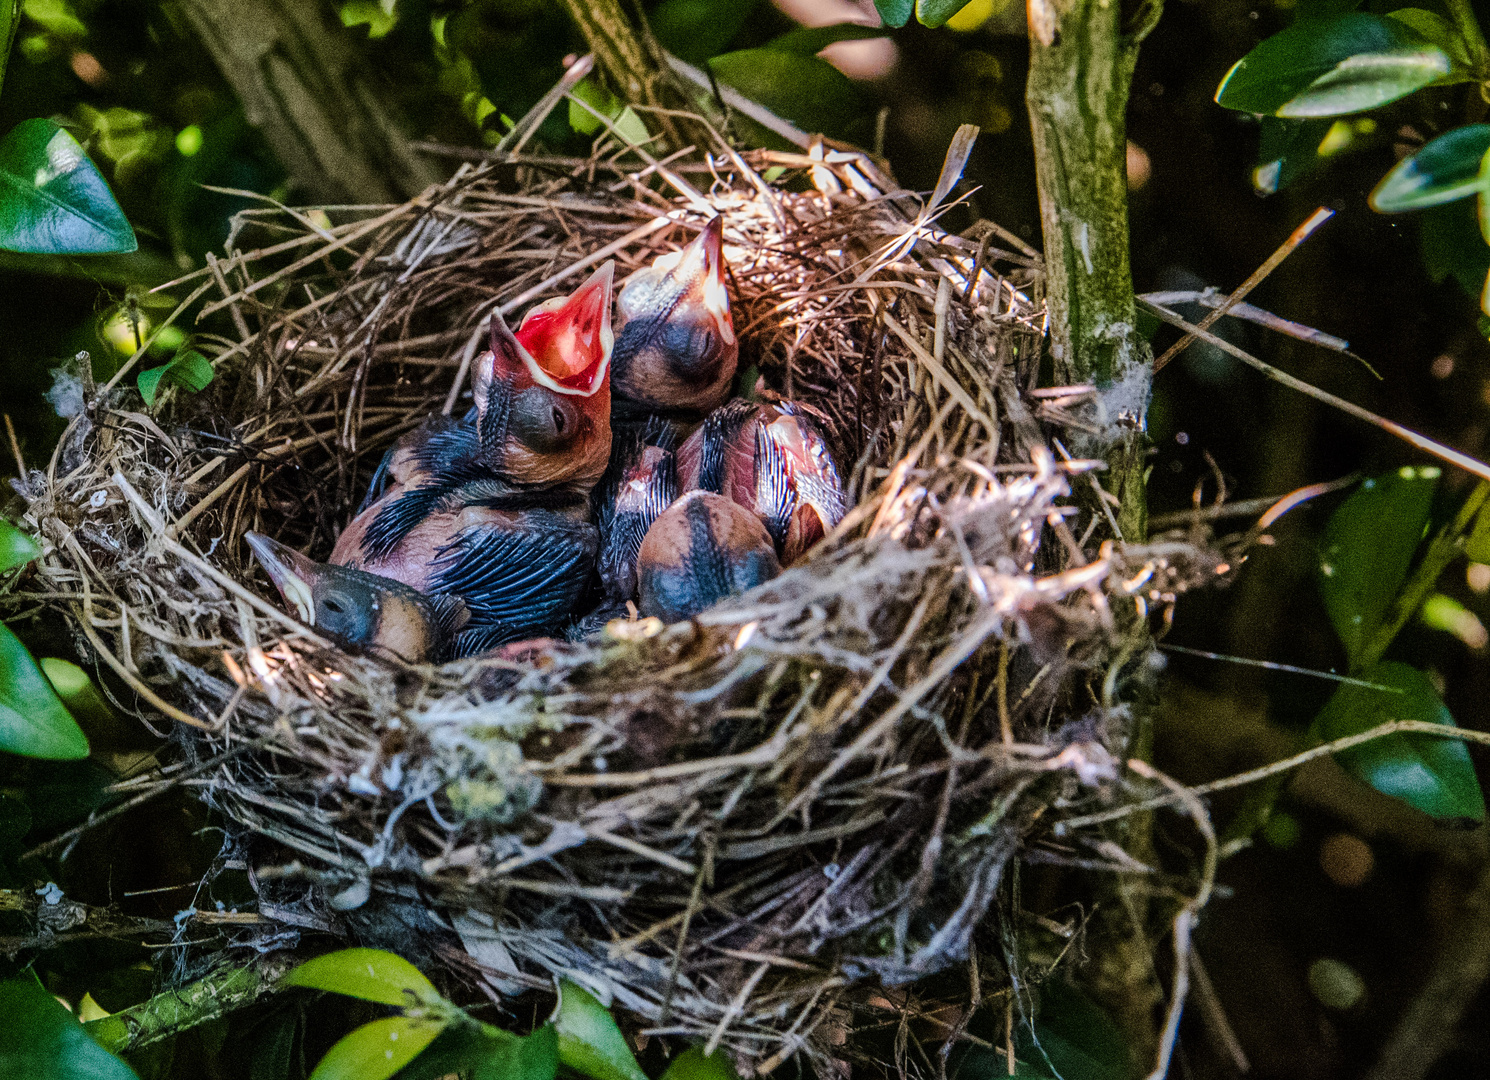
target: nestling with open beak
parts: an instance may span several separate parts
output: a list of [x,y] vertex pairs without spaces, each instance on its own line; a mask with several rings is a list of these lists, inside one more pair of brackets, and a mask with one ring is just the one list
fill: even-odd
[[613,384],[616,416],[623,419],[654,413],[685,421],[697,421],[728,398],[735,378],[739,347],[732,324],[722,248],[722,218],[717,217],[684,249],[658,257],[651,266],[636,271],[623,282],[617,297]]
[[607,468],[611,444],[609,370],[613,339],[609,321],[614,263],[607,263],[571,296],[545,302],[528,313],[516,335],[509,330],[498,311],[492,314],[489,349],[473,363],[475,407],[468,423],[437,415],[399,441],[382,461],[357,519],[349,527],[369,559],[385,560],[419,523],[438,511],[476,505],[501,510],[572,509],[581,517],[587,493]]
[[593,515],[599,534],[598,572],[608,599],[622,602],[636,598],[636,559],[644,538],[656,519],[676,500],[680,492],[674,458],[676,439],[671,424],[659,417],[651,417],[645,426],[620,428],[613,447],[612,463],[592,494]]
[[758,404],[736,399],[717,411],[677,451],[677,469],[684,491],[695,488],[720,494],[758,515],[777,547],[783,565],[791,565],[840,521],[846,510],[841,481],[818,424],[794,403]]
[[346,644],[376,653],[391,654],[411,663],[445,660],[454,621],[463,616],[457,605],[433,601],[406,584],[357,569],[317,562],[293,549],[260,533],[246,532],[244,538],[291,610],[305,623]]
[[640,613],[673,622],[689,618],[726,597],[741,593],[774,577],[781,571],[773,543],[759,519],[747,509],[717,494],[694,490],[676,501],[652,525],[640,547],[636,567]]

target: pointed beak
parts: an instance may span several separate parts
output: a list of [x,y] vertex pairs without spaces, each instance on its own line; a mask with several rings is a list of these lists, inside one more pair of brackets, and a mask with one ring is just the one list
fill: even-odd
[[266,536],[251,531],[244,534],[244,538],[286,602],[294,608],[298,617],[309,626],[315,626],[315,608],[310,581],[318,564],[291,548]]
[[[516,356],[534,382],[558,393],[588,397],[593,396],[605,383],[614,342],[611,320],[614,273],[614,262],[607,262],[569,297],[545,302],[528,313],[510,344],[517,345]],[[493,319],[493,351],[497,354],[498,318]]]
[[726,283],[726,266],[723,254],[723,217],[715,216],[696,238],[680,251],[661,256],[653,264],[654,269],[666,272],[665,280],[672,289],[666,289],[658,301],[671,307],[678,297],[687,296],[704,307],[712,316],[726,345],[735,342]]

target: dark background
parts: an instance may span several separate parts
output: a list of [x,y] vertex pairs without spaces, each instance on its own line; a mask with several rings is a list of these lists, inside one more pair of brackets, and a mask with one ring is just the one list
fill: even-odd
[[[1229,330],[1237,342],[1291,373],[1482,459],[1490,426],[1490,354],[1470,284],[1489,262],[1467,202],[1441,212],[1425,245],[1422,215],[1375,215],[1365,197],[1397,157],[1451,126],[1480,119],[1485,107],[1473,86],[1419,93],[1356,124],[1350,145],[1282,192],[1263,199],[1252,188],[1259,124],[1214,104],[1215,87],[1235,60],[1304,11],[1348,4],[1172,0],[1142,51],[1133,87],[1128,136],[1148,174],[1132,176],[1132,259],[1137,290],[1236,286],[1319,205],[1337,215],[1248,298],[1259,306],[1348,340],[1382,377],[1346,357],[1248,327]],[[51,116],[71,126],[109,177],[142,241],[138,255],[47,262],[0,253],[0,400],[31,463],[43,462],[60,427],[42,397],[56,363],[86,348],[100,376],[127,353],[106,341],[106,325],[134,295],[197,265],[226,238],[227,216],[248,200],[202,190],[201,183],[296,199],[298,190],[244,119],[236,97],[171,5],[136,0],[31,3],[0,99],[0,133],[29,116]],[[1338,1078],[1362,1075],[1440,951],[1464,931],[1459,905],[1487,855],[1482,836],[1440,828],[1325,765],[1301,774],[1255,841],[1221,866],[1222,892],[1205,915],[1197,947],[1257,1077]],[[955,126],[968,121],[984,127],[951,228],[989,217],[1039,246],[1033,160],[1022,94],[1028,55],[1018,0],[971,33],[910,26],[893,34],[899,61],[877,78],[857,84],[858,104],[840,134],[871,144],[877,110],[889,107],[883,150],[907,188],[930,189]],[[1215,498],[1209,453],[1236,499],[1282,494],[1305,484],[1421,463],[1405,444],[1275,384],[1212,350],[1195,346],[1157,378],[1150,418],[1152,512],[1185,509],[1198,482]],[[517,117],[556,77],[579,39],[539,0],[465,4],[400,0],[391,32],[359,44],[422,139],[489,145],[501,113]],[[1183,599],[1169,641],[1195,648],[1331,671],[1346,664],[1314,588],[1317,539],[1338,494],[1285,517],[1232,586]],[[1189,782],[1226,774],[1290,753],[1334,687],[1329,681],[1176,655],[1169,666],[1158,763]],[[69,895],[166,918],[192,899],[188,888],[217,845],[203,810],[184,799],[95,832],[58,871]],[[1412,624],[1390,654],[1432,672],[1460,725],[1490,728],[1487,658],[1448,634]],[[128,947],[77,949],[56,960],[53,989],[125,1004],[152,979]],[[0,790],[51,785],[57,813],[34,822],[32,842],[81,811],[109,774],[7,759],[0,762]],[[1490,1001],[1481,994],[1435,1078],[1490,1077]],[[1175,1075],[1216,1078],[1238,1075],[1192,1007]],[[1320,959],[1340,961],[1361,978],[1365,995],[1345,1010],[1323,1004],[1308,975]],[[729,43],[742,48],[791,29],[787,15],[761,1]],[[1490,622],[1490,599],[1471,590],[1458,563],[1439,586]],[[586,144],[561,124],[544,128],[547,145],[569,151]],[[66,647],[42,626],[24,629],[40,653]],[[473,123],[472,92],[497,105],[498,119]],[[1467,478],[1445,472],[1443,499],[1463,498]],[[1219,823],[1238,810],[1240,799],[1217,800]],[[431,40],[430,19],[444,17],[446,45]],[[15,475],[9,449],[0,454],[0,475]],[[376,5],[344,5],[345,22]]]

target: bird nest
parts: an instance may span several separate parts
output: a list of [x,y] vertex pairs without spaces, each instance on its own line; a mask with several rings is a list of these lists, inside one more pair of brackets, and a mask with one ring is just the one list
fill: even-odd
[[[44,539],[45,556],[5,603],[60,611],[120,704],[148,724],[172,726],[186,777],[220,815],[232,838],[217,868],[247,869],[259,914],[223,947],[285,950],[312,931],[401,951],[451,984],[506,999],[568,977],[612,1004],[629,1030],[726,1046],[745,1073],[766,1074],[799,1051],[824,1064],[864,1055],[856,1031],[896,1024],[911,1000],[904,985],[941,973],[967,995],[969,957],[984,1000],[1036,977],[1068,943],[1021,918],[1003,886],[1021,859],[1111,868],[1112,844],[1053,833],[1055,819],[1128,799],[1119,776],[1130,729],[1122,689],[1142,665],[1143,615],[1216,572],[1215,558],[1191,545],[1115,545],[1091,462],[1067,458],[1062,445],[1097,424],[1079,387],[1062,397],[1035,391],[1044,319],[1037,255],[992,225],[951,236],[935,224],[950,181],[925,200],[900,190],[869,159],[816,146],[803,154],[728,154],[691,169],[524,157],[465,166],[448,182],[401,206],[249,211],[240,218],[227,256],[196,277],[186,304],[217,378],[195,396],[170,387],[149,411],[128,381],[89,385],[49,466],[25,478],[26,520]],[[325,559],[387,446],[430,414],[466,410],[470,367],[494,307],[513,317],[615,258],[619,276],[684,243],[714,214],[722,214],[744,391],[801,402],[820,419],[849,491],[849,514],[809,556],[768,583],[677,625],[619,619],[594,638],[429,666],[344,652],[284,611],[241,539],[250,528]]]

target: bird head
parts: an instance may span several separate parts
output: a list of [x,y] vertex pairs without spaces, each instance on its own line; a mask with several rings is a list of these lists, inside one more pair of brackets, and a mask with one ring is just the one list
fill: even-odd
[[279,542],[255,532],[247,532],[244,538],[287,604],[302,622],[350,645],[392,654],[412,664],[434,659],[440,651],[442,634],[436,610],[427,598],[404,584],[359,569],[317,562]]
[[709,492],[693,491],[678,500],[655,521],[642,543],[637,560],[639,607],[642,614],[673,622],[689,618],[720,600],[745,591],[776,576],[781,570],[771,538],[756,515],[726,498]]
[[658,257],[651,266],[636,271],[624,282],[617,297],[617,330],[614,383],[617,396],[649,409],[699,415],[719,405],[729,394],[738,361],[738,342],[733,329],[722,248],[722,218],[716,217],[683,249]]
[[473,379],[478,433],[485,461],[502,477],[525,484],[594,483],[605,470],[610,444],[610,388],[608,375],[614,339],[610,324],[614,264],[608,262],[570,296],[547,301],[528,312],[515,335],[497,311],[491,316],[490,350],[476,359]]

